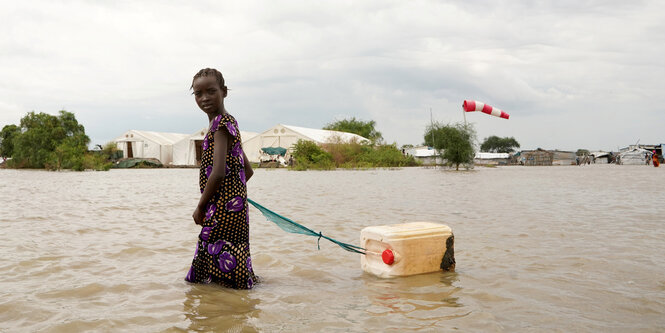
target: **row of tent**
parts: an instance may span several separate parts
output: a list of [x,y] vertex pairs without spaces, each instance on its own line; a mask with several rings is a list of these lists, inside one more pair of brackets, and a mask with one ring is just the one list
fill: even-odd
[[[208,129],[204,128],[191,134],[170,133],[134,130],[129,130],[113,140],[119,150],[123,150],[123,158],[156,158],[165,165],[180,166],[194,166],[200,163],[202,152],[201,147]],[[354,141],[358,142],[369,141],[364,137],[350,133],[278,124],[261,133],[240,131],[243,149],[250,162],[259,162],[266,154],[261,148],[274,147],[282,147],[290,151],[293,145],[299,140],[311,141],[320,144],[331,142],[349,142]]]
[[[438,151],[431,147],[427,146],[414,146],[416,147],[403,148],[402,153],[406,155],[412,156],[425,165],[444,164],[445,160],[441,156]],[[476,152],[474,158],[474,163],[479,164],[484,164],[501,165],[508,164],[510,160],[511,154],[505,153]]]

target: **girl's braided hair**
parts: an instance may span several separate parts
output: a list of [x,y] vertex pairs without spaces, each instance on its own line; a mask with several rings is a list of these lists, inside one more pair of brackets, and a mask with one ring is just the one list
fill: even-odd
[[211,68],[204,68],[199,71],[193,78],[192,84],[190,88],[191,90],[193,87],[193,83],[197,78],[211,76],[209,75],[214,75],[218,84],[221,90],[224,91],[228,89],[225,85],[225,81],[223,77],[222,73],[215,69]]

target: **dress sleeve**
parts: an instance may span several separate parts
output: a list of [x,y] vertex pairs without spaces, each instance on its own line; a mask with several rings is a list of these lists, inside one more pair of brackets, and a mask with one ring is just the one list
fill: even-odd
[[214,133],[215,132],[220,128],[220,124],[223,123],[224,119],[224,115],[223,114],[219,114],[221,115],[217,115],[213,120],[210,129],[210,133]]
[[237,127],[234,120],[227,114],[223,115],[218,115],[214,120],[211,129],[212,134],[217,130],[221,129],[225,129],[229,134],[235,138],[237,138],[239,134]]

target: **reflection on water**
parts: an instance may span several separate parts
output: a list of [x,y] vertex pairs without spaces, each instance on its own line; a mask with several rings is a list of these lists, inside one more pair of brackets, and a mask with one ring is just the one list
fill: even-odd
[[191,285],[191,287],[185,294],[185,299],[183,305],[183,313],[189,324],[187,328],[193,331],[201,331],[205,332],[214,331],[243,332],[256,332],[258,331],[254,325],[260,311],[256,306],[260,303],[259,299],[252,297],[251,292],[240,290],[231,290],[212,285]]
[[199,195],[196,169],[118,170],[85,173],[0,170],[0,275],[0,332],[143,331],[319,332],[416,331],[657,331],[665,329],[665,167],[593,165],[585,167],[533,167],[479,168],[472,172],[454,172],[417,168],[394,170],[291,172],[283,170],[258,170],[249,185],[249,196],[263,205],[310,228],[347,243],[358,244],[361,229],[366,226],[421,221],[447,223],[455,234],[456,271],[384,280],[361,271],[359,257],[323,240],[318,251],[316,238],[285,233],[254,210],[250,211],[253,266],[263,281],[252,291],[234,291],[215,286],[189,284],[183,281],[191,261],[199,229],[190,219]]
[[[420,327],[428,327],[441,320],[448,320],[468,316],[468,309],[464,309],[456,294],[462,289],[453,285],[457,280],[457,274],[453,272],[426,274],[401,278],[385,279],[380,279],[368,274],[363,276],[364,288],[364,295],[371,301],[366,311],[376,318],[386,317],[382,321],[388,321],[392,318],[409,318],[418,323]],[[461,308],[459,312],[450,308]],[[398,322],[394,323],[399,327]]]

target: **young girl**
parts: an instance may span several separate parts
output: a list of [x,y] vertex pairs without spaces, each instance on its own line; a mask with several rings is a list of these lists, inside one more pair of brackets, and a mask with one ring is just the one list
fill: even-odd
[[195,75],[191,86],[197,106],[208,115],[209,129],[202,145],[202,158],[199,179],[199,186],[202,194],[193,215],[194,222],[202,227],[192,265],[184,280],[195,283],[217,283],[223,286],[238,289],[251,289],[257,281],[252,268],[249,243],[249,222],[246,183],[253,175],[253,171],[242,149],[240,131],[236,120],[224,108],[224,99],[227,95],[228,91],[221,73],[214,69],[206,68],[201,70]]

